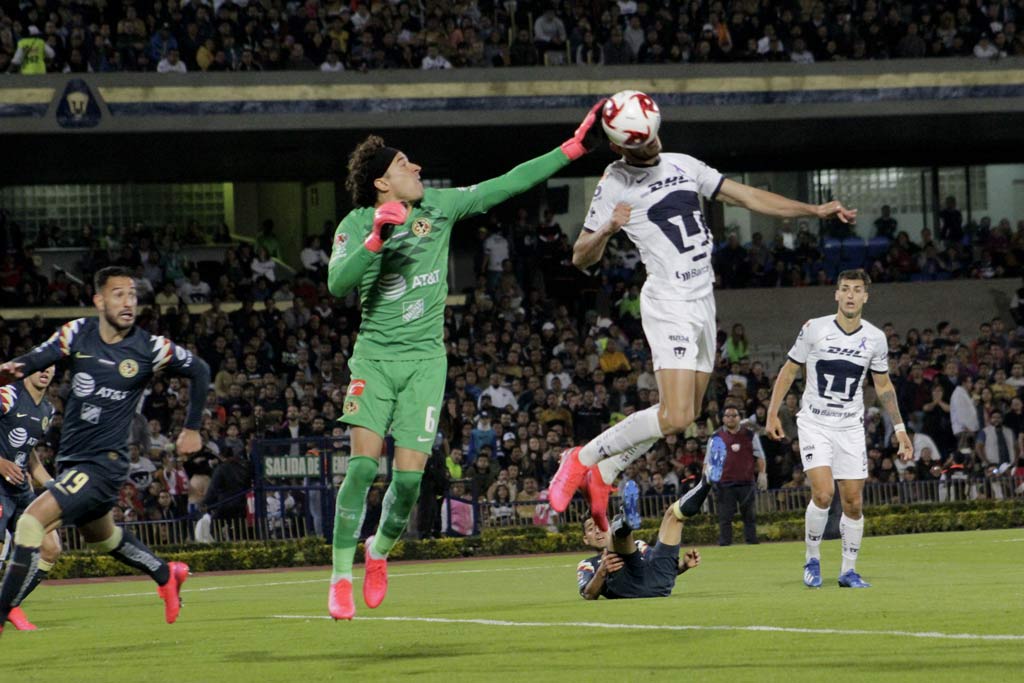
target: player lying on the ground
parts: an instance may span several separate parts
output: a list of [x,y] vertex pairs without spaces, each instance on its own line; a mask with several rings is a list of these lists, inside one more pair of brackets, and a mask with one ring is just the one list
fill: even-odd
[[180,611],[179,587],[188,577],[188,566],[180,562],[164,562],[130,532],[114,525],[112,511],[129,471],[128,440],[131,421],[149,380],[160,371],[190,379],[188,414],[176,444],[179,454],[191,454],[202,448],[200,429],[211,375],[206,362],[162,336],[152,335],[135,325],[138,299],[132,271],[115,265],[96,272],[94,301],[99,318],[81,318],[64,324],[48,340],[30,352],[0,365],[0,384],[7,384],[67,358],[72,375],[72,390],[67,399],[57,460],[58,478],[50,482],[46,491],[33,501],[17,521],[11,563],[0,587],[0,630],[11,609],[17,606],[39,570],[40,548],[48,532],[63,524],[74,525],[92,550],[109,554],[120,562],[149,575],[158,585],[157,591],[165,604],[165,620],[173,624]]
[[358,286],[362,312],[359,333],[349,364],[351,374],[341,420],[351,426],[352,457],[337,497],[333,544],[333,564],[327,609],[333,618],[351,620],[356,612],[352,594],[352,566],[365,509],[366,494],[377,475],[385,436],[390,432],[395,442],[393,478],[384,497],[380,522],[374,535],[367,540],[363,598],[369,608],[379,607],[387,592],[386,557],[403,533],[418,497],[424,468],[436,437],[447,373],[447,356],[443,332],[450,242],[456,222],[480,214],[542,182],[599,144],[601,127],[595,124],[601,105],[597,103],[567,142],[543,155],[523,163],[499,177],[466,187],[446,189],[424,188],[420,178],[421,167],[400,150],[386,146],[381,138],[372,135],[358,145],[350,157],[346,182],[356,207],[342,220],[336,232],[328,274],[329,292],[340,298]]
[[[45,487],[52,479],[41,463],[35,448],[45,435],[54,414],[54,407],[44,396],[54,374],[53,366],[34,372],[19,382],[0,388],[0,514],[0,529],[13,536],[18,520],[35,498],[29,476]],[[61,547],[57,530],[51,530],[44,538],[41,546],[37,572],[18,601],[20,605],[46,576],[60,555]],[[20,606],[14,606],[6,617],[17,630],[36,630],[36,626],[29,621]],[[6,545],[0,558],[6,557]]]
[[[677,502],[664,513],[656,545],[652,548],[642,541],[634,538],[625,513],[621,513],[612,520],[609,531],[602,531],[590,516],[582,522],[585,544],[602,552],[580,562],[577,568],[577,578],[579,593],[584,599],[593,600],[603,596],[610,599],[660,597],[670,595],[680,574],[700,565],[700,552],[693,548],[680,556],[681,535],[683,527],[682,516],[676,515]],[[697,512],[682,511],[684,517]]]

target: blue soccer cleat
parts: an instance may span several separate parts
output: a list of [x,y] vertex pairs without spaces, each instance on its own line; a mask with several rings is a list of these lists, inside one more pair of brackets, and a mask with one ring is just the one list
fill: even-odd
[[872,585],[866,582],[865,582],[855,570],[851,569],[844,573],[838,577],[838,583],[840,587],[855,588],[868,588]]
[[803,578],[804,584],[808,587],[817,588],[822,586],[820,563],[819,559],[809,559],[805,565]]
[[633,529],[640,529],[642,522],[639,506],[640,491],[636,482],[631,479],[626,481],[623,491],[623,507],[627,523]]
[[706,460],[705,469],[706,475],[709,482],[716,483],[720,481],[727,455],[727,450],[725,442],[717,435],[712,438],[710,452]]

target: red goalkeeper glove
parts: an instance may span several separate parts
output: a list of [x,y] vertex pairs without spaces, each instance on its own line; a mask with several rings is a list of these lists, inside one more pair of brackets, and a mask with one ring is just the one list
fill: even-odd
[[408,208],[400,201],[389,201],[379,206],[374,212],[373,229],[364,242],[364,246],[370,251],[376,253],[380,252],[384,243],[392,235],[395,225],[402,225],[408,218]]
[[594,150],[605,138],[599,119],[606,99],[604,97],[593,106],[574,133],[573,137],[561,144],[562,150],[570,160],[576,160],[588,152]]

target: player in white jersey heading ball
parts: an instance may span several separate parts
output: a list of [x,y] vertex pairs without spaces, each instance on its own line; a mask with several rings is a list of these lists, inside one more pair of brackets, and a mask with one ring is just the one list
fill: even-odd
[[[648,274],[641,295],[641,320],[652,353],[661,403],[633,414],[585,445],[564,451],[559,469],[549,486],[549,502],[556,511],[564,511],[577,489],[583,484],[595,522],[606,531],[608,495],[617,474],[665,435],[682,433],[699,414],[716,355],[716,322],[712,264],[713,238],[702,211],[701,198],[722,200],[763,214],[781,217],[813,216],[822,219],[835,217],[847,224],[857,215],[837,201],[812,206],[730,180],[698,159],[683,154],[663,153],[658,131],[661,114],[651,96],[635,91],[622,91],[608,99],[601,117],[613,151],[622,157],[608,166],[596,189],[583,229],[574,247],[573,263],[584,270],[601,261],[608,239],[622,229],[637,247]],[[716,482],[721,470],[720,458],[707,478]]]
[[856,572],[856,562],[863,535],[862,494],[868,473],[864,425],[864,405],[862,388],[866,372],[870,369],[878,397],[892,421],[899,444],[899,455],[904,462],[913,458],[913,447],[899,411],[896,393],[888,373],[887,339],[881,330],[861,318],[871,279],[862,268],[839,273],[835,295],[838,313],[808,320],[802,328],[774,385],[767,417],[767,431],[770,437],[780,441],[785,435],[777,413],[802,365],[805,384],[800,411],[797,416],[798,436],[803,467],[812,489],[812,499],[805,514],[806,553],[803,582],[810,587],[821,587],[820,546],[835,488],[834,481],[838,480],[843,513],[840,524],[842,543],[842,565],[838,581],[841,587],[864,588],[870,586]]

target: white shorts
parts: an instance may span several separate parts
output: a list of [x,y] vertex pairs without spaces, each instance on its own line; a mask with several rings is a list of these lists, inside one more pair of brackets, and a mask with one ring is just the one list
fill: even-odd
[[819,467],[830,467],[834,480],[862,480],[868,477],[865,433],[863,428],[843,430],[835,430],[797,418],[797,424],[802,464],[805,471]]
[[709,373],[713,371],[716,352],[716,307],[713,293],[699,299],[689,301],[653,299],[641,292],[641,312],[643,329],[652,352],[654,370],[669,369],[683,369]]

